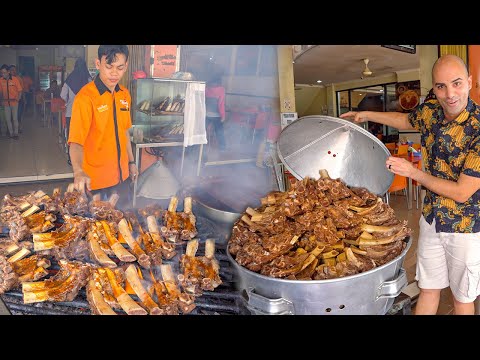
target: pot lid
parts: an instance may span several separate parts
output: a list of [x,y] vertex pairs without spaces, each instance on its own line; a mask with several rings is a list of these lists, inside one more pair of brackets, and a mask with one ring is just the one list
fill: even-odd
[[327,116],[314,115],[298,118],[283,129],[277,141],[277,151],[281,161],[294,177],[300,180],[307,176],[318,179],[320,169],[326,169],[331,178],[340,178],[350,187],[364,187],[374,194],[382,195],[387,192],[395,175],[386,169],[385,162],[390,155],[389,151],[379,139],[358,125],[343,119]]

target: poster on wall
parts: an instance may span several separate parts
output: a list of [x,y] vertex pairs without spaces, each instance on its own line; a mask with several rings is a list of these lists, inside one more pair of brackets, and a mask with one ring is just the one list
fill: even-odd
[[415,81],[401,82],[396,84],[395,89],[396,98],[397,102],[396,107],[396,111],[408,113],[409,112],[419,105],[421,92],[420,91],[420,80]]
[[152,51],[153,63],[150,69],[151,77],[156,78],[170,78],[172,74],[176,72],[177,66],[177,45],[152,45]]

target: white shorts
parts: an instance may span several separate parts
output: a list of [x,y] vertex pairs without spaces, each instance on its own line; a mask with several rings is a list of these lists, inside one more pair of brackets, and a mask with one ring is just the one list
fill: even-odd
[[480,233],[435,233],[435,219],[430,226],[421,215],[419,223],[419,235],[417,252],[416,277],[420,289],[442,289],[450,286],[453,295],[457,301],[464,303],[473,302],[480,293]]

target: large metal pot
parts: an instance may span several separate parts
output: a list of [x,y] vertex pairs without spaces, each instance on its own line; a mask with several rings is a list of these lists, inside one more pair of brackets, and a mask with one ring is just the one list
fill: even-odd
[[206,204],[196,197],[192,197],[192,209],[194,213],[213,221],[220,229],[222,234],[218,238],[219,244],[226,244],[231,234],[232,229],[234,224],[238,219],[241,215],[240,213],[230,212],[214,208]]
[[358,314],[383,315],[392,307],[394,299],[407,284],[406,272],[402,267],[405,256],[411,245],[410,238],[407,238],[407,245],[400,255],[389,263],[365,272],[350,276],[325,280],[288,280],[269,277],[253,272],[239,265],[232,257],[227,249],[227,256],[239,275],[238,288],[245,293],[247,308],[254,314],[286,314],[307,315],[311,314],[320,315],[353,315]]

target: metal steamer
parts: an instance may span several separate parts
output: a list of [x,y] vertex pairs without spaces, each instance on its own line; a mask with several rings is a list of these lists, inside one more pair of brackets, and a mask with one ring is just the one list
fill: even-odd
[[[393,304],[395,299],[407,284],[407,276],[403,267],[404,258],[411,245],[409,237],[405,248],[399,256],[388,263],[368,271],[350,276],[324,280],[290,280],[268,277],[251,271],[239,265],[231,256],[227,247],[227,256],[238,273],[238,287],[242,292],[247,307],[252,314],[291,314],[304,315],[308,314],[337,315],[370,314],[375,315],[386,314]],[[326,116],[306,116],[293,122],[283,129],[277,142],[277,154],[285,166],[298,180],[306,177],[319,178],[319,169],[326,169],[331,178],[340,178],[348,185],[354,187],[364,187],[379,196],[384,196],[393,181],[393,174],[386,170],[385,162],[390,153],[381,141],[358,125],[342,119]]]

